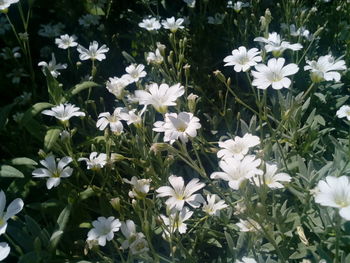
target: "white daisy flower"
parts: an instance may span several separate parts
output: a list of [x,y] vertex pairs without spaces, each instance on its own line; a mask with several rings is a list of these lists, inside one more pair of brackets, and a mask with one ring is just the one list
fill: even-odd
[[1,0],[0,3],[0,10],[4,10],[8,8],[9,8],[9,6],[15,3],[19,2],[19,0]]
[[243,256],[242,261],[238,260],[235,261],[235,263],[257,263],[257,261],[255,259],[246,257],[244,257]]
[[148,19],[143,19],[142,22],[138,23],[139,27],[143,28],[149,31],[155,31],[161,28],[161,24],[159,22],[156,18],[146,18]]
[[205,187],[205,183],[199,183],[199,179],[197,178],[192,179],[185,187],[184,183],[184,179],[182,177],[178,177],[174,175],[170,175],[168,179],[172,187],[168,186],[162,186],[155,191],[158,193],[157,197],[165,197],[170,196],[165,203],[169,209],[175,208],[179,211],[182,210],[183,206],[187,203],[191,206],[196,208],[200,206],[200,204],[204,202],[204,200],[201,194],[195,194],[193,193]]
[[18,198],[17,198],[10,203],[7,207],[6,211],[5,213],[6,199],[5,193],[1,190],[0,193],[0,235],[4,234],[6,232],[7,226],[7,221],[14,216],[20,212],[23,208],[24,204],[22,199]]
[[35,169],[32,173],[33,177],[36,178],[43,178],[48,177],[48,179],[46,183],[47,188],[50,189],[54,187],[56,187],[60,184],[61,178],[66,178],[71,176],[73,171],[73,169],[67,165],[73,161],[73,159],[72,158],[67,156],[62,158],[63,159],[57,159],[57,164],[54,156],[51,155],[44,159],[39,162],[46,168],[41,168]]
[[242,232],[256,232],[261,229],[261,227],[257,222],[252,219],[244,220],[240,219],[240,222],[235,224],[240,228],[241,233]]
[[174,233],[177,231],[181,234],[185,234],[187,230],[187,226],[184,222],[190,218],[193,214],[192,210],[191,212],[187,207],[183,207],[181,211],[173,210],[171,212],[169,216],[170,217],[163,216],[165,215],[160,215],[161,219],[163,222],[165,226],[163,229],[163,238],[167,240],[170,236],[170,234]]
[[77,41],[76,43],[77,37],[74,35],[70,36],[67,34],[63,35],[61,35],[60,38],[56,38],[55,41],[55,42],[58,46],[58,48],[64,49],[68,49],[70,47],[74,47],[78,45]]
[[97,15],[87,14],[85,15],[84,15],[78,19],[79,24],[86,28],[90,27],[91,25],[95,26],[99,25],[100,21],[100,16]]
[[213,16],[215,17],[210,16],[207,18],[208,22],[208,24],[218,25],[222,24],[226,15],[227,14],[223,14],[217,13]]
[[213,195],[208,194],[207,197],[207,202],[203,204],[202,210],[206,213],[210,215],[220,216],[219,215],[221,210],[228,207],[224,200],[220,200],[217,195],[213,194]]
[[137,198],[141,199],[145,198],[150,189],[150,187],[151,179],[139,179],[135,176],[134,176],[130,179],[132,180],[129,180],[125,178],[122,180],[125,182],[132,185],[133,187],[132,191],[129,192],[129,197],[132,198]]
[[344,105],[336,112],[336,116],[339,118],[343,118],[346,117],[348,121],[349,120],[350,122],[350,106],[346,105]]
[[241,1],[238,1],[233,4],[233,9],[238,13],[240,12],[243,7],[249,7],[249,3],[245,3]]
[[119,230],[121,226],[121,222],[117,219],[116,219],[112,216],[107,218],[105,217],[98,217],[98,219],[92,222],[93,228],[88,232],[88,236],[87,240],[96,240],[100,246],[104,246],[106,245],[106,241],[111,241],[114,237],[114,232],[120,231]]
[[96,170],[98,170],[104,167],[107,163],[107,156],[105,153],[101,153],[99,154],[96,152],[91,152],[89,158],[79,158],[78,161],[85,161],[87,165],[87,169]]
[[88,59],[101,61],[107,58],[106,57],[104,53],[105,53],[109,51],[109,49],[106,45],[102,45],[99,49],[98,47],[98,43],[97,41],[94,41],[89,45],[89,49],[87,49],[80,45],[79,44],[77,50],[80,54],[79,55],[79,59],[82,60],[88,60]]
[[43,74],[46,76],[46,73],[44,69],[47,68],[52,76],[52,77],[56,78],[61,74],[58,70],[66,69],[67,68],[67,64],[59,64],[61,63],[56,64],[56,61],[54,53],[52,53],[52,58],[50,62],[48,63],[44,61],[39,62],[37,65],[42,67]]
[[322,56],[316,61],[311,61],[307,60],[306,63],[309,64],[304,67],[304,70],[310,70],[311,74],[311,78],[313,82],[331,81],[334,80],[335,82],[339,82],[341,77],[340,73],[336,71],[346,70],[345,60],[341,60],[335,61],[334,57],[330,55],[325,55],[327,56]]
[[252,178],[252,179],[257,186],[262,186],[260,185],[265,184],[267,186],[272,189],[277,189],[284,188],[284,185],[279,182],[290,182],[292,178],[287,174],[285,173],[276,173],[278,169],[276,164],[270,164],[266,163],[266,170],[264,174],[262,175],[256,176]]
[[148,74],[144,71],[145,66],[142,64],[132,64],[124,69],[129,74],[123,75],[124,78],[128,78],[130,81],[130,83],[139,81],[139,79],[144,77]]
[[183,0],[187,5],[189,8],[194,8],[196,3],[196,0]]
[[261,64],[256,65],[255,68],[256,71],[252,71],[252,74],[254,77],[252,84],[253,85],[260,89],[265,89],[271,85],[273,89],[277,89],[288,88],[291,84],[291,80],[285,76],[293,75],[298,72],[299,69],[297,65],[293,63],[284,66],[285,60],[284,58],[273,58],[269,60],[267,65]]
[[107,90],[114,95],[117,99],[121,100],[124,96],[125,92],[124,91],[125,87],[127,87],[130,83],[130,78],[124,75],[120,78],[117,77],[109,78],[109,81],[107,81],[106,86]]
[[199,118],[195,117],[192,113],[184,112],[180,112],[179,114],[173,113],[166,113],[164,121],[159,121],[155,122],[153,130],[157,132],[164,132],[164,136],[163,141],[171,144],[175,142],[176,140],[180,140],[184,143],[188,142],[188,138],[193,138],[197,136],[197,130],[202,127],[199,122]]
[[266,52],[272,52],[275,57],[281,56],[283,52],[287,49],[289,49],[295,51],[302,49],[302,45],[298,43],[294,44],[290,44],[290,43],[281,39],[280,35],[275,32],[271,33],[269,33],[269,37],[268,38],[260,37],[255,38],[254,41],[262,42],[266,44],[265,47]]
[[127,117],[127,112],[124,108],[120,107],[117,107],[111,115],[109,112],[104,112],[99,114],[97,123],[96,124],[97,128],[102,131],[106,129],[107,126],[109,126],[111,131],[117,134],[119,134],[123,132],[123,125],[121,121],[122,120]]
[[147,55],[147,59],[146,57],[147,64],[160,64],[162,63],[164,59],[160,52],[161,51],[157,48],[155,52],[149,52]]
[[145,252],[149,251],[148,244],[143,233],[137,232],[136,231],[136,227],[135,223],[131,220],[126,220],[126,222],[121,222],[121,231],[124,236],[126,239],[122,244],[122,249],[126,249],[130,248],[130,250],[133,255],[145,253]]
[[315,202],[321,204],[322,206],[326,206],[330,207],[339,208],[339,212],[340,216],[346,220],[350,220],[350,183],[347,176],[336,177],[332,176],[328,176],[323,180],[319,181],[318,186],[317,184],[318,191],[315,195]]
[[129,125],[133,124],[136,126],[134,127],[140,128],[142,125],[142,116],[145,111],[146,111],[147,105],[145,105],[142,110],[137,113],[136,114],[136,109],[133,109],[129,111],[126,115],[123,115],[124,120],[128,122],[126,123]]
[[54,24],[50,23],[45,25],[40,25],[40,30],[39,28],[38,34],[43,37],[52,38],[54,38],[61,35],[62,33],[62,31],[65,27],[65,25],[61,23]]
[[[7,245],[9,244],[5,242],[1,242],[0,245],[0,261],[3,261],[9,254],[11,249],[9,245]],[[1,7],[0,9],[1,11]]]
[[154,83],[148,85],[148,90],[135,90],[135,96],[138,101],[140,105],[152,105],[158,112],[163,113],[167,113],[167,106],[175,106],[177,98],[183,95],[185,91],[183,86],[179,83],[174,85],[170,87],[166,84],[161,84],[158,88],[158,84]]
[[42,111],[42,114],[55,117],[56,118],[63,122],[65,122],[69,120],[71,118],[75,116],[78,117],[84,117],[85,115],[85,113],[79,110],[81,109],[73,104],[65,103],[66,104],[61,104],[57,106],[51,108],[51,110],[46,110]]
[[130,244],[129,248],[132,255],[137,255],[145,253],[149,251],[148,243],[146,239],[145,239],[143,234],[141,233],[137,233],[137,238]]
[[220,158],[226,158],[233,157],[241,160],[248,153],[249,149],[250,148],[260,144],[260,138],[251,134],[247,133],[243,137],[235,136],[234,140],[232,139],[227,140],[222,142],[219,142],[219,147],[221,148],[217,153],[217,157]]
[[293,24],[292,23],[289,27],[290,31],[290,35],[295,37],[299,37],[300,36],[305,38],[305,39],[310,41],[313,37],[309,30],[308,31],[305,27],[301,27],[297,29],[296,30],[296,26]]
[[249,179],[255,175],[259,175],[263,174],[263,171],[257,168],[260,165],[261,161],[260,159],[255,159],[255,156],[251,155],[247,155],[241,160],[234,158],[227,158],[219,162],[219,165],[223,172],[215,172],[211,174],[210,179],[220,179],[228,181],[229,187],[237,191],[244,180]]
[[262,61],[262,57],[260,56],[260,52],[257,48],[253,48],[247,51],[247,49],[243,46],[240,47],[232,51],[232,55],[228,56],[224,58],[224,62],[226,62],[225,66],[234,66],[234,70],[237,72],[243,71],[247,71],[250,67],[257,65],[257,62],[261,62]]
[[184,19],[182,18],[178,18],[176,21],[174,17],[170,17],[172,18],[167,18],[167,19],[162,21],[162,26],[163,24],[164,29],[168,29],[169,30],[173,33],[175,33],[178,29],[182,29],[185,27],[181,25],[184,23]]

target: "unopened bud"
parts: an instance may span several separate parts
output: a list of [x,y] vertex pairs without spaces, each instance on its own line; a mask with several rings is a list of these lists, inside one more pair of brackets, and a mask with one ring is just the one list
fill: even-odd
[[118,212],[120,212],[120,198],[118,197],[116,198],[112,198],[110,201],[110,203],[114,209]]
[[217,70],[212,73],[221,81],[221,82],[226,83],[226,79],[225,76],[220,72],[222,71]]

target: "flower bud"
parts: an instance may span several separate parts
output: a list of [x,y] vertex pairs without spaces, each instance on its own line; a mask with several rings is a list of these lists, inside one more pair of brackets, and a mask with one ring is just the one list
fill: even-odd
[[120,207],[121,209],[120,204],[120,198],[118,197],[116,198],[112,198],[110,201],[110,203],[114,209],[118,212],[120,212]]
[[197,102],[196,102],[198,98],[198,95],[196,95],[192,93],[187,97],[188,103],[188,107],[190,111],[190,112],[194,113],[196,109],[196,106]]

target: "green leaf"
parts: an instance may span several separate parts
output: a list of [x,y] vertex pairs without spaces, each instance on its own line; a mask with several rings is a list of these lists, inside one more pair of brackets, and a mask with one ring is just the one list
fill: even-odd
[[33,237],[37,237],[40,236],[41,231],[41,227],[40,226],[34,219],[27,215],[25,215],[25,217],[26,227],[28,231]]
[[47,83],[48,88],[48,92],[50,96],[50,101],[57,105],[60,104],[61,98],[62,100],[63,91],[62,87],[61,87],[59,82],[53,77],[48,69],[48,68],[45,67],[45,72]]
[[68,222],[72,207],[69,203],[62,211],[59,216],[57,220],[58,228],[51,236],[50,239],[49,249],[52,251],[55,250],[55,249],[59,242],[63,234],[65,229]]
[[234,250],[233,250],[235,246],[234,245],[233,240],[231,236],[228,232],[225,231],[224,234],[228,244],[228,247],[231,253],[234,254]]
[[98,87],[100,86],[96,83],[92,81],[86,81],[76,85],[70,89],[66,92],[65,93],[64,97],[61,99],[61,103],[63,103],[70,100],[70,98],[84,90],[91,88]]
[[39,102],[30,107],[24,114],[23,118],[21,120],[20,125],[23,126],[27,126],[32,118],[45,109],[54,106],[53,104],[45,102]]
[[132,63],[136,63],[135,59],[128,53],[126,51],[122,51],[122,53],[123,57],[128,61],[126,62]]
[[44,146],[46,150],[50,150],[53,146],[59,137],[61,130],[62,129],[54,128],[53,129],[49,129],[46,133],[44,140]]
[[2,165],[0,168],[0,177],[18,178],[24,178],[24,174],[22,172],[15,168],[11,166],[7,165]]
[[19,158],[15,158],[11,160],[11,164],[14,165],[23,165],[28,166],[37,165],[38,163],[31,159],[26,157],[17,157]]

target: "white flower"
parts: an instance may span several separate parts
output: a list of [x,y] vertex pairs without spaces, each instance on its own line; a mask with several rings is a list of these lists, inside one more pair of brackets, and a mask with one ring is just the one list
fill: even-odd
[[130,81],[130,83],[139,81],[139,79],[144,77],[148,74],[144,71],[145,66],[142,64],[135,65],[137,64],[131,64],[131,65],[125,68],[125,70],[128,74],[127,73],[124,77],[128,78]]
[[123,235],[124,235],[126,239],[122,244],[122,248],[125,249],[130,248],[131,253],[134,255],[143,253],[148,251],[149,250],[147,241],[145,239],[143,233],[137,232],[136,233],[136,228],[135,224],[132,220],[128,220],[125,222],[121,222],[121,231]]
[[104,112],[99,114],[97,124],[96,122],[97,129],[98,127],[100,131],[105,130],[108,125],[110,126],[110,130],[115,133],[119,134],[123,132],[123,125],[120,121],[124,119],[123,115],[127,114],[124,108],[120,107],[117,107],[114,111],[112,115],[108,112]]
[[252,71],[252,75],[256,78],[253,80],[252,85],[256,86],[260,89],[265,89],[271,85],[273,89],[282,89],[283,87],[288,88],[291,84],[291,80],[285,76],[294,75],[299,69],[297,65],[293,63],[284,66],[285,60],[284,58],[273,58],[269,60],[267,65],[261,64],[256,65],[255,68],[258,71]]
[[69,120],[71,118],[75,116],[78,117],[84,117],[85,115],[85,113],[79,110],[81,109],[73,104],[65,103],[66,104],[61,104],[57,106],[51,108],[51,110],[46,110],[42,111],[42,114],[55,117],[61,121],[65,122]]
[[271,33],[269,33],[269,37],[267,39],[263,37],[258,37],[253,40],[255,41],[262,42],[266,44],[265,47],[266,52],[272,52],[274,56],[278,57],[279,56],[287,49],[292,49],[290,50],[296,51],[301,50],[303,46],[302,45],[298,43],[294,44],[290,44],[290,43],[286,41],[282,41],[280,35],[275,32]]
[[189,8],[194,8],[196,3],[196,0],[183,0],[187,5]]
[[12,4],[19,2],[19,0],[1,0],[0,3],[0,10],[4,10],[6,9]]
[[166,84],[161,84],[158,88],[158,84],[153,83],[148,86],[148,90],[135,90],[135,96],[139,102],[140,105],[152,105],[158,112],[163,113],[167,112],[167,106],[175,106],[177,98],[184,94],[184,87],[179,83],[174,85],[170,87]]
[[334,207],[335,208],[339,208],[339,212],[340,216],[346,220],[350,220],[350,185],[348,177],[344,176],[338,177],[331,176],[327,176],[324,180],[319,181],[318,186],[318,191],[315,196],[315,202],[320,204],[324,206]]
[[41,28],[40,29],[38,32],[39,35],[45,37],[49,38],[53,38],[61,35],[62,30],[65,28],[65,25],[61,24],[63,23],[58,23],[53,25],[50,23],[46,25],[40,25]]
[[137,233],[138,235],[135,241],[132,242],[129,247],[130,249],[131,254],[135,255],[142,254],[148,251],[149,251],[148,243],[144,237],[145,236],[141,233]]
[[259,159],[255,159],[255,156],[249,155],[240,160],[235,158],[227,158],[219,162],[219,167],[225,172],[215,172],[211,174],[210,178],[215,179],[220,179],[228,181],[230,188],[235,189],[233,190],[238,190],[240,186],[243,181],[252,177],[255,175],[260,175],[264,172],[256,167],[260,166],[261,160]]
[[93,25],[95,26],[99,24],[100,16],[97,15],[87,14],[85,15],[84,15],[78,20],[79,24],[86,28],[91,27],[89,26]]
[[242,232],[256,232],[261,229],[260,225],[255,221],[252,219],[244,220],[240,219],[240,222],[235,224],[240,228],[241,233]]
[[185,27],[181,25],[184,23],[184,19],[182,18],[178,18],[176,21],[174,17],[170,17],[172,18],[167,18],[167,19],[162,21],[162,26],[163,24],[164,29],[168,29],[173,33],[175,33],[178,29],[182,29]]
[[98,217],[98,219],[92,222],[93,228],[88,232],[88,236],[87,240],[97,240],[99,245],[101,246],[105,246],[106,244],[106,240],[109,241],[113,239],[114,237],[114,232],[120,231],[119,230],[121,226],[121,222],[117,219],[116,219],[112,216],[107,218],[103,217]]
[[234,3],[233,8],[237,13],[239,13],[243,7],[248,7],[249,5],[249,3],[244,3],[240,1],[238,1]]
[[7,221],[21,211],[24,205],[23,200],[19,198],[16,199],[11,202],[8,206],[5,213],[6,199],[6,197],[4,192],[1,189],[0,194],[0,235],[4,234],[6,231],[7,225]]
[[346,117],[348,121],[349,120],[350,122],[350,106],[346,105],[343,105],[336,113],[337,117],[340,118]]
[[134,239],[137,233],[136,231],[136,227],[135,223],[131,220],[127,220],[126,222],[121,222],[121,231],[124,236],[126,239],[122,244],[122,248],[125,249],[127,249],[129,246],[131,242],[128,241]]
[[292,23],[289,27],[290,31],[290,35],[297,37],[301,36],[308,40],[311,40],[313,36],[312,35],[309,30],[308,31],[305,27],[301,27],[297,29],[296,30],[296,26],[293,24]]
[[140,25],[138,26],[145,29],[149,31],[155,31],[161,28],[161,24],[159,22],[156,18],[150,18],[148,19],[143,19],[141,23],[137,24]]
[[107,81],[106,87],[108,91],[114,95],[118,99],[122,99],[124,96],[124,88],[130,84],[130,79],[129,77],[125,77],[125,75],[120,78],[117,77],[109,78],[109,81]]
[[48,179],[46,183],[47,188],[50,189],[53,187],[57,187],[60,184],[61,178],[66,178],[71,176],[73,171],[73,169],[67,165],[73,161],[71,157],[66,156],[61,159],[57,159],[58,163],[56,165],[56,161],[54,156],[50,155],[50,156],[39,162],[46,168],[41,168],[35,169],[32,173],[33,177],[36,178],[41,178],[48,177]]
[[207,18],[208,22],[208,24],[219,25],[223,23],[225,16],[225,14],[216,13],[214,16],[215,17],[210,16]]
[[146,111],[147,105],[145,105],[141,111],[139,111],[136,115],[136,109],[134,109],[130,110],[127,114],[123,115],[123,120],[124,118],[125,122],[126,120],[128,125],[134,124],[136,126],[134,127],[140,128],[142,125],[142,116],[145,111]]
[[253,177],[253,180],[255,184],[259,186],[263,184],[267,185],[269,188],[273,189],[284,188],[284,186],[279,182],[290,182],[291,178],[288,174],[284,173],[277,173],[276,175],[277,169],[278,169],[276,164],[270,164],[266,163],[266,170],[264,174],[262,175],[257,176]]
[[257,261],[255,259],[246,257],[244,257],[243,256],[242,261],[238,260],[235,261],[235,263],[257,263]]
[[160,64],[162,63],[164,59],[160,52],[161,51],[157,48],[155,52],[149,52],[146,59],[147,60],[147,64],[151,64],[149,63],[156,64]]
[[185,234],[187,230],[187,226],[184,222],[190,218],[194,212],[190,211],[187,207],[183,207],[181,211],[173,210],[171,212],[169,216],[170,217],[167,217],[163,215],[160,216],[165,226],[163,229],[163,238],[167,239],[168,238],[170,237],[170,234],[175,233],[173,232],[177,231],[181,234]]
[[222,148],[217,153],[217,157],[220,158],[224,158],[233,157],[239,159],[243,159],[244,156],[248,153],[249,149],[250,148],[260,144],[260,140],[259,137],[251,135],[252,134],[246,133],[243,137],[235,136],[234,140],[230,139],[222,142],[219,142],[219,147]]
[[69,47],[73,47],[78,45],[77,41],[76,43],[77,37],[74,35],[70,36],[67,34],[63,35],[61,35],[60,38],[56,38],[55,41],[59,48],[64,49],[68,49]]
[[52,77],[57,78],[60,73],[58,70],[65,69],[67,68],[67,64],[59,64],[61,63],[56,64],[56,61],[54,53],[52,53],[52,58],[50,62],[48,63],[44,61],[39,62],[38,65],[42,67],[43,74],[46,76],[45,70],[43,69],[47,68],[52,76]]
[[98,43],[97,41],[93,41],[89,46],[89,49],[84,48],[83,46],[79,45],[78,46],[77,50],[80,54],[79,56],[80,60],[88,60],[88,59],[101,61],[107,58],[106,57],[104,53],[105,53],[109,51],[109,49],[106,45],[102,45],[99,49],[98,47]]
[[168,186],[162,186],[155,191],[158,193],[157,197],[163,197],[170,196],[165,203],[169,209],[175,208],[180,211],[183,207],[186,202],[191,206],[196,208],[200,206],[200,204],[204,202],[204,200],[201,194],[195,194],[193,193],[203,188],[206,185],[203,183],[199,183],[199,179],[195,178],[190,181],[185,187],[184,183],[184,179],[182,177],[178,177],[172,174],[168,179],[172,187]]
[[188,142],[188,137],[193,138],[197,136],[197,129],[201,128],[201,124],[199,123],[199,119],[191,113],[185,112],[180,112],[179,114],[173,113],[166,113],[164,121],[159,121],[155,122],[153,130],[157,132],[164,132],[164,139],[163,137],[164,142],[170,142],[170,144],[174,143],[176,140],[180,139],[184,143]]
[[124,178],[123,181],[127,183],[132,185],[133,187],[132,191],[129,192],[129,197],[133,198],[137,197],[136,198],[142,199],[145,198],[150,189],[150,187],[151,179],[137,179],[137,177],[135,176],[133,176],[130,182],[128,179]]
[[5,242],[1,242],[0,245],[0,261],[4,260],[9,254],[11,249],[9,245],[7,245],[9,244]]
[[224,58],[224,62],[226,62],[225,66],[234,66],[234,70],[237,72],[243,71],[247,71],[251,66],[253,66],[257,65],[257,62],[261,62],[262,58],[259,54],[261,54],[259,50],[255,48],[253,48],[247,51],[247,49],[243,46],[239,47],[239,48],[232,51],[232,55],[228,56]]
[[96,152],[91,152],[89,158],[79,158],[78,161],[85,161],[87,165],[87,169],[98,170],[104,167],[107,163],[107,156],[105,153],[101,153],[99,154]]
[[229,206],[225,203],[225,201],[219,199],[217,195],[213,194],[214,195],[209,195],[208,193],[207,198],[207,202],[203,204],[202,210],[208,214],[211,215],[219,216],[220,210],[225,208]]
[[341,76],[339,72],[335,71],[346,70],[345,60],[341,60],[335,61],[333,56],[329,55],[325,55],[327,56],[322,56],[316,61],[311,61],[307,60],[306,63],[309,64],[304,67],[304,70],[310,70],[311,74],[311,78],[313,82],[320,82],[326,80],[326,81],[330,81],[334,80],[336,82],[340,81]]

